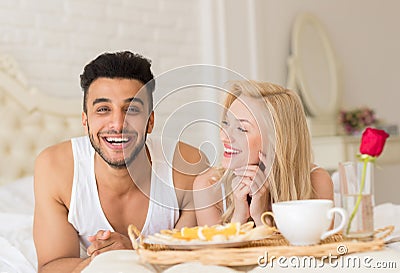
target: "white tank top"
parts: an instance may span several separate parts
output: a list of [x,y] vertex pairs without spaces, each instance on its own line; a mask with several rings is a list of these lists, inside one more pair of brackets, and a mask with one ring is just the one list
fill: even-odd
[[[102,210],[98,194],[94,171],[94,158],[95,152],[90,142],[89,138],[86,136],[71,139],[74,161],[74,175],[71,195],[70,206],[68,214],[68,220],[78,232],[80,240],[86,249],[90,244],[86,237],[96,234],[98,230],[114,230]],[[158,232],[162,229],[172,229],[178,220],[179,216],[179,208],[172,178],[172,170],[171,168],[173,156],[177,142],[174,140],[163,138],[161,144],[161,138],[147,136],[146,146],[149,150],[152,162],[152,171],[149,206],[144,226],[141,233],[146,236]]]

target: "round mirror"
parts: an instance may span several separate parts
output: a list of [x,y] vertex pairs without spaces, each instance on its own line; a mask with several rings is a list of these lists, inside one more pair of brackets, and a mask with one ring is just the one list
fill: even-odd
[[321,118],[325,116],[335,117],[337,113],[338,107],[339,94],[337,68],[333,51],[331,44],[323,27],[319,21],[315,16],[306,13],[297,17],[294,26],[292,36],[292,55],[289,60],[289,80],[288,87],[294,87],[300,94],[307,112],[312,117]]

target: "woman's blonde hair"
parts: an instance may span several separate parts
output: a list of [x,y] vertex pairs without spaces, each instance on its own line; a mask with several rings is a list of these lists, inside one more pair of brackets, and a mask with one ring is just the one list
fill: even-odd
[[[310,176],[310,172],[312,164],[312,157],[309,130],[307,126],[305,114],[302,104],[299,97],[296,93],[276,84],[266,82],[246,81],[236,81],[231,83],[230,92],[225,101],[225,112],[240,95],[263,99],[267,107],[265,110],[270,112],[264,116],[271,118],[275,132],[274,155],[274,159],[267,180],[270,193],[271,202],[305,199],[309,199],[313,197],[313,193]],[[233,175],[231,170],[220,170],[221,180],[224,185],[228,193],[232,191],[231,186]],[[227,198],[227,209],[222,218],[223,222],[230,221],[234,210],[233,195],[228,194]],[[266,153],[272,153],[271,148]],[[271,131],[266,133],[270,135]]]

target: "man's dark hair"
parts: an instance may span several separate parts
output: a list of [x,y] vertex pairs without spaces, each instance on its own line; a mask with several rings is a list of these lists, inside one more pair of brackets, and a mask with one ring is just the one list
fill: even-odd
[[148,59],[138,54],[127,51],[111,53],[104,53],[100,55],[95,59],[86,65],[83,72],[80,76],[80,84],[84,93],[83,110],[87,114],[87,96],[89,87],[93,81],[100,77],[111,78],[134,79],[143,83],[146,87],[149,99],[149,107],[151,112],[153,108],[153,100],[152,93],[155,88],[155,84],[154,77],[151,71],[151,60]]

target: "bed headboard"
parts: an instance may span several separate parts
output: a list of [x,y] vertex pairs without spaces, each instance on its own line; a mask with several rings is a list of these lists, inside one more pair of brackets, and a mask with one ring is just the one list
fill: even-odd
[[20,72],[16,63],[11,56],[4,55],[0,54],[0,118],[1,122],[0,139],[0,185],[11,182],[19,178],[33,174],[33,169],[34,161],[39,152],[46,147],[72,137],[84,134],[84,129],[81,123],[82,99],[67,99],[59,97],[52,97],[39,92],[37,89],[29,87],[26,82],[24,75]]

